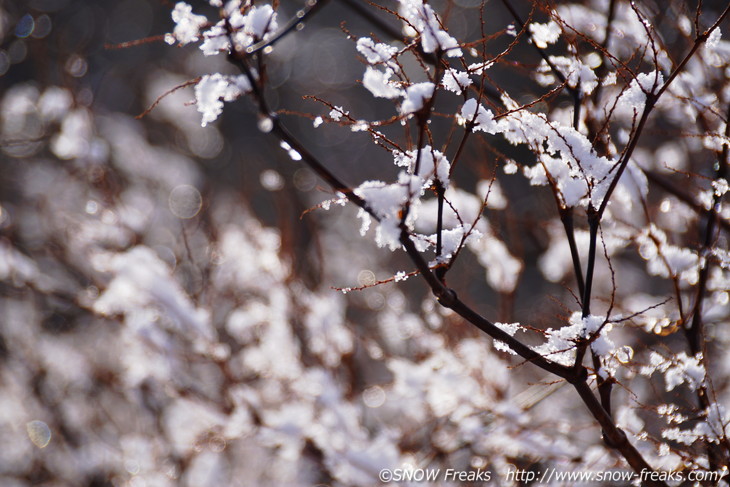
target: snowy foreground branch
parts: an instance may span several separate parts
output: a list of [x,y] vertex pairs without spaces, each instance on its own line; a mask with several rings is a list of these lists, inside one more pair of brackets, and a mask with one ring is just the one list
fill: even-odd
[[[0,227],[0,290],[10,316],[0,344],[8,411],[28,402],[27,435],[41,452],[59,435],[67,457],[86,459],[75,471],[131,484],[136,477],[158,485],[227,485],[243,475],[259,485],[376,485],[386,472],[437,470],[488,471],[493,485],[523,485],[515,472],[556,472],[629,473],[634,485],[716,485],[730,467],[727,402],[730,398],[730,274],[728,184],[730,153],[730,43],[724,40],[730,9],[676,2],[660,8],[617,0],[580,3],[458,2],[395,1],[377,5],[356,0],[256,3],[235,0],[175,4],[166,44],[183,48],[177,73],[158,71],[149,79],[150,108],[140,122],[116,113],[97,114],[64,88],[19,85],[2,100],[2,141],[14,141],[36,126],[41,138],[2,146],[24,188],[1,205],[24,217]],[[195,160],[211,159],[238,145],[224,185],[212,180]],[[259,168],[266,204],[241,194]],[[75,318],[65,339],[50,336],[60,310]],[[162,127],[174,134],[175,151],[147,139]],[[46,469],[75,482],[79,477],[41,456]],[[418,275],[433,296],[423,299],[408,279]],[[264,205],[263,220],[277,217],[277,229],[262,224],[254,213]],[[86,401],[95,394],[103,406],[95,410]],[[349,69],[338,56],[357,60]]]

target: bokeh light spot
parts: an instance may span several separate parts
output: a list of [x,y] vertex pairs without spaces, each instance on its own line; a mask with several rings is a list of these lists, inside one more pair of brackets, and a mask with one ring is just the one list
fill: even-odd
[[35,27],[35,22],[33,18],[30,14],[26,14],[19,20],[16,26],[15,31],[15,35],[20,38],[25,38],[31,35]]
[[169,207],[172,213],[179,218],[184,219],[189,219],[195,217],[202,207],[202,197],[200,193],[195,187],[188,185],[179,185],[172,190],[169,197]]
[[380,407],[385,403],[386,397],[385,391],[379,386],[373,386],[366,389],[363,393],[363,401],[367,407],[374,408]]
[[50,428],[45,422],[38,420],[34,420],[27,423],[26,426],[27,433],[32,443],[39,448],[45,448],[50,443],[52,434]]

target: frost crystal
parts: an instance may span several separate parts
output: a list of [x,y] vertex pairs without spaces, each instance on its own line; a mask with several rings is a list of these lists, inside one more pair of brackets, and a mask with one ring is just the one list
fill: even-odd
[[404,98],[400,108],[400,115],[406,115],[417,112],[422,109],[427,101],[432,98],[435,87],[434,83],[429,82],[423,82],[414,84],[407,88],[405,93],[403,94]]
[[400,222],[399,214],[403,206],[410,198],[410,186],[408,177],[402,172],[399,182],[394,184],[387,184],[381,181],[366,181],[354,190],[354,193],[362,198],[367,202],[368,206],[381,220],[376,232],[376,241],[380,247],[387,245],[392,251],[400,246],[399,240],[400,234],[399,226]]
[[[566,206],[570,207],[587,203],[589,196],[595,207],[601,201],[607,189],[609,178],[606,177],[613,166],[613,162],[595,153],[591,142],[581,133],[572,127],[564,125],[556,121],[547,121],[544,116],[523,110],[519,110],[508,115],[497,123],[498,131],[502,133],[508,141],[514,144],[526,144],[541,148],[540,161],[535,167],[524,167],[523,172],[533,185],[548,185],[547,173],[555,181],[560,194]],[[627,185],[632,184],[627,177],[623,177],[618,185],[626,190]],[[515,103],[511,100],[505,100],[510,105]]]
[[343,116],[348,116],[349,112],[344,110],[342,107],[336,106],[329,112],[329,117],[334,121],[340,121]]
[[485,72],[484,71],[490,68],[494,65],[494,61],[488,61],[484,62],[478,63],[473,63],[468,66],[468,72],[472,74],[481,75]]
[[[590,315],[588,316],[582,319],[582,320],[586,333],[591,334],[597,332],[600,328],[606,321],[603,316]],[[579,313],[574,314],[574,319],[578,320]]]
[[608,86],[615,85],[617,81],[617,75],[616,71],[612,71],[607,74],[606,75],[602,82],[602,86]]
[[[448,188],[449,184],[449,180],[450,164],[448,160],[440,151],[434,149],[429,145],[427,145],[420,150],[420,158],[418,162],[419,166],[417,175],[423,180],[424,187],[430,186],[433,176],[441,184],[444,189]],[[397,166],[406,167],[415,172],[417,153],[414,149],[413,151],[408,151],[404,154],[395,154],[394,161]]]
[[495,339],[493,342],[493,347],[494,345],[495,350],[508,353],[512,355],[517,355],[517,353],[513,350],[505,343],[499,340]]
[[651,93],[663,83],[663,77],[661,71],[657,71],[650,73],[641,73],[631,82],[629,86],[622,94],[619,99],[620,103],[629,107],[635,110],[642,110],[646,101],[646,94]]
[[370,127],[370,126],[367,121],[363,120],[358,120],[350,126],[350,130],[353,132],[362,132],[367,131]]
[[491,111],[478,104],[476,100],[472,98],[465,102],[459,114],[457,114],[457,122],[461,125],[466,125],[473,122],[472,130],[477,131],[483,131],[490,134],[495,134],[497,131],[497,124]]
[[[402,211],[407,203],[410,209],[405,224],[411,230],[417,217],[417,210],[420,204],[420,199],[425,189],[431,186],[434,180],[439,181],[444,188],[448,188],[450,164],[444,155],[430,146],[425,146],[418,154],[415,150],[395,154],[394,161],[396,165],[408,169],[400,172],[396,183],[390,184],[380,181],[368,181],[355,188],[354,192],[366,201],[369,208],[380,220],[376,233],[376,243],[380,246],[388,246],[392,251],[400,246]],[[450,253],[463,243],[463,236],[471,230],[462,230],[458,236],[456,231],[444,239],[444,250],[448,244]],[[421,235],[415,242],[420,251],[426,250],[432,243]],[[364,220],[360,233],[365,233],[370,223],[370,219],[367,213],[361,211],[358,215]],[[418,174],[413,174],[416,170],[416,159],[418,159]]]
[[178,2],[172,12],[172,18],[176,25],[171,36],[166,36],[166,41],[171,44],[176,40],[181,46],[198,40],[201,28],[208,23],[207,17],[200,15],[196,15],[192,13],[192,7],[186,3],[182,2]]
[[403,91],[397,84],[390,80],[390,79],[394,73],[392,69],[387,68],[384,73],[375,68],[369,66],[366,70],[363,79],[363,86],[371,92],[375,97],[388,98],[392,99],[402,95]]
[[267,35],[275,31],[278,27],[276,20],[276,14],[270,4],[257,7],[252,7],[244,18],[244,31],[251,34],[255,39],[265,39]]
[[448,57],[454,57],[461,56],[462,52],[455,38],[451,37],[447,32],[442,29],[440,22],[433,10],[431,6],[425,3],[421,0],[401,0],[401,13],[406,21],[412,25],[421,36],[421,44],[425,53],[432,53],[439,49],[445,52]]
[[581,318],[581,312],[574,312],[570,319],[569,325],[558,329],[550,328],[544,331],[547,338],[546,343],[536,347],[532,347],[535,351],[548,358],[556,362],[566,366],[572,365],[575,359],[575,348],[577,339],[585,337],[586,325]]
[[[441,234],[442,238],[442,243],[441,254],[433,264],[448,262],[455,254],[459,250],[468,242],[473,240],[477,240],[482,236],[479,232],[473,229],[473,227],[465,224],[448,230],[442,230]],[[437,237],[434,234],[433,239]]]
[[449,68],[444,73],[442,81],[442,84],[444,88],[457,94],[460,94],[473,83],[469,76],[469,73]]
[[730,190],[730,186],[725,178],[720,178],[712,182],[712,185],[714,189],[714,193],[716,197],[721,197]]
[[514,323],[507,323],[495,322],[494,325],[500,329],[507,333],[511,336],[514,336],[516,332],[522,329],[520,322]]
[[216,55],[221,52],[228,52],[230,49],[230,44],[228,36],[225,29],[225,21],[221,21],[203,33],[204,40],[200,47],[200,48],[206,56]]
[[376,43],[370,38],[364,37],[357,40],[357,49],[366,59],[371,64],[385,64],[390,68],[395,71],[399,70],[397,63],[393,61],[393,57],[399,52],[397,48],[384,43]]
[[250,45],[260,40],[267,40],[277,29],[276,13],[270,5],[251,6],[245,16],[241,12],[240,0],[232,0],[225,7],[226,20],[222,20],[203,33],[205,40],[199,48],[207,55],[215,55],[221,52],[227,52],[231,50],[230,39],[232,39],[236,50],[241,51]]
[[556,22],[551,21],[545,24],[535,23],[534,22],[529,25],[529,30],[531,34],[531,38],[537,47],[544,49],[550,44],[554,43],[558,40],[561,33],[561,28]]
[[721,29],[718,27],[713,30],[705,42],[705,48],[709,51],[713,51],[719,46],[722,36]]
[[232,101],[251,90],[250,84],[245,75],[233,76],[225,76],[217,73],[212,75],[205,75],[195,87],[195,96],[198,111],[202,114],[202,121],[201,125],[204,127],[209,123],[215,121],[223,110],[223,101]]
[[360,235],[365,236],[370,227],[372,219],[368,213],[364,209],[360,208],[358,211],[357,217],[362,220],[360,230]]

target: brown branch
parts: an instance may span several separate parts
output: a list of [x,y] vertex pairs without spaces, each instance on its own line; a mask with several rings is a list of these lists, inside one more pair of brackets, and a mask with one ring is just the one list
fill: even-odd
[[152,111],[161,103],[163,99],[175,92],[183,88],[199,83],[202,78],[198,77],[188,81],[169,90],[161,95],[145,110],[141,113],[136,116],[135,115],[135,119],[140,119],[145,117]]
[[145,38],[114,44],[110,44],[108,43],[104,44],[104,49],[108,50],[112,50],[123,49],[137,46],[157,42],[161,42],[165,40],[165,35],[158,35]]

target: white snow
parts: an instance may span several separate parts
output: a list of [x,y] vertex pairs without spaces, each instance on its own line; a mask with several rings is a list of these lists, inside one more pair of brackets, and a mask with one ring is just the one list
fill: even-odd
[[472,84],[472,81],[469,76],[469,73],[457,70],[452,68],[449,68],[445,70],[442,80],[442,84],[444,88],[457,94],[460,94]]
[[387,68],[384,72],[370,66],[368,66],[363,77],[363,86],[371,92],[376,97],[393,99],[403,95],[403,90],[394,82],[390,80],[394,73],[392,69]]
[[176,41],[181,45],[185,45],[198,40],[201,28],[209,22],[205,16],[193,14],[191,6],[184,2],[178,2],[172,12],[172,18],[176,25],[171,36],[166,36],[166,40],[170,45]]
[[[434,149],[429,145],[427,145],[420,150],[419,166],[417,175],[423,180],[423,187],[429,187],[434,177],[441,184],[444,189],[449,187],[449,181],[450,164],[447,158],[439,151]],[[412,171],[415,171],[417,152],[413,150],[408,151],[404,154],[398,153],[394,153],[394,161],[397,166],[401,167],[405,167]]]
[[403,95],[404,99],[399,110],[401,115],[406,115],[414,113],[422,109],[428,100],[433,96],[435,85],[430,82],[423,82],[419,83],[416,83],[408,87]]
[[491,110],[486,109],[480,104],[478,104],[476,99],[471,98],[464,103],[461,110],[457,116],[457,122],[461,125],[466,125],[470,123],[474,124],[471,130],[478,131],[482,131],[491,134],[495,134],[499,128]]
[[216,120],[223,110],[223,101],[232,101],[251,90],[250,83],[245,75],[233,76],[228,76],[217,73],[216,74],[203,76],[201,81],[194,87],[197,109],[202,115],[202,120],[201,124],[203,127]]
[[619,99],[619,103],[632,109],[638,111],[642,110],[646,101],[646,94],[656,91],[663,83],[663,76],[660,70],[648,73],[641,73],[631,82],[629,86],[621,95]]
[[550,44],[554,44],[558,40],[561,33],[561,28],[557,23],[552,20],[545,24],[533,22],[534,23],[529,24],[528,28],[531,34],[531,38],[537,47],[544,49]]
[[375,43],[370,37],[364,37],[359,39],[358,39],[356,47],[358,52],[363,55],[370,64],[384,64],[391,69],[395,71],[399,70],[398,64],[392,60],[398,52],[398,48],[384,43]]
[[422,48],[427,53],[432,53],[439,49],[445,52],[448,57],[453,57],[462,56],[462,52],[456,39],[451,36],[442,28],[439,20],[431,6],[425,3],[421,0],[400,0],[401,10],[401,14],[420,35]]

